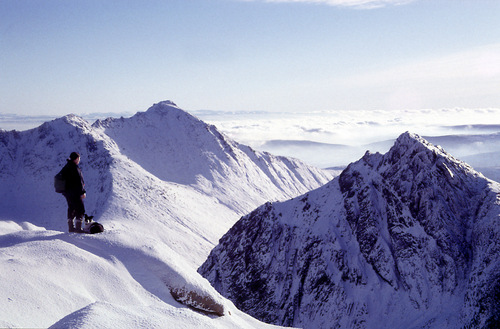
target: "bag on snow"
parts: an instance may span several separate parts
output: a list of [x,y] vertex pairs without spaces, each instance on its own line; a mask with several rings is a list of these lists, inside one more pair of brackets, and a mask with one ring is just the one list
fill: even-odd
[[95,222],[94,222],[90,225],[89,232],[90,234],[94,234],[103,232],[104,230],[104,228],[102,224]]
[[104,231],[104,228],[102,224],[93,221],[93,216],[88,216],[86,213],[85,215],[84,226],[83,231],[86,233],[93,234],[100,233]]

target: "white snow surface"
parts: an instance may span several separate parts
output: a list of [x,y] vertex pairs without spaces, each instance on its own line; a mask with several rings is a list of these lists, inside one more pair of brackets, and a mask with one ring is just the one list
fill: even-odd
[[[43,124],[39,127],[25,131],[0,131],[0,289],[0,327],[107,328],[250,328],[271,327],[237,310],[231,302],[221,296],[196,271],[220,238],[241,216],[266,201],[289,199],[325,184],[333,177],[331,173],[307,165],[297,160],[259,152],[228,139],[215,128],[182,111],[173,102],[166,101],[154,105],[147,111],[129,118],[99,120],[92,125],[78,116],[70,115]],[[105,232],[95,235],[67,233],[66,202],[53,188],[53,178],[72,151],[80,151],[87,192],[86,210],[105,226]],[[224,316],[205,315],[177,302],[170,293],[170,289],[180,289],[209,298],[224,307]]]

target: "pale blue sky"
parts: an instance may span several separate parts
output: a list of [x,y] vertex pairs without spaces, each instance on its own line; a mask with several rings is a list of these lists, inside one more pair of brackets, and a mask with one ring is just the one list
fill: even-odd
[[[356,1],[350,0],[312,1],[164,0],[101,0],[0,0],[0,113],[37,114],[56,114],[102,112],[141,111],[162,100],[170,99],[186,110],[261,111],[290,111],[404,109],[470,107],[475,108],[500,107],[500,0],[416,0],[394,5],[392,1]],[[365,2],[363,7],[348,4]]]

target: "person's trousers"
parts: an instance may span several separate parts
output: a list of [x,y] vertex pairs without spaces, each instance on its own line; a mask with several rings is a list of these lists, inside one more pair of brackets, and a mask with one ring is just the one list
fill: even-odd
[[83,219],[85,213],[85,209],[83,201],[80,196],[68,195],[64,195],[66,198],[68,205],[68,219],[73,219],[75,218],[80,220]]

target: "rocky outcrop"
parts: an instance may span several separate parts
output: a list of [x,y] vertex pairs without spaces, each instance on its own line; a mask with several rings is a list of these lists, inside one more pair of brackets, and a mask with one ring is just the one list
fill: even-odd
[[219,316],[224,316],[224,308],[223,304],[218,302],[208,295],[201,295],[195,291],[189,291],[184,288],[171,288],[170,291],[172,296],[176,301],[189,307],[199,312],[206,314],[211,314]]
[[310,328],[364,328],[411,327],[422,328],[488,327],[499,324],[500,257],[498,252],[500,245],[500,185],[490,181],[467,165],[416,135],[405,132],[386,155],[366,153],[362,159],[352,164],[330,183],[300,197],[281,203],[267,203],[241,219],[222,239],[199,270],[221,294],[232,300],[238,308],[266,322],[287,326]]

